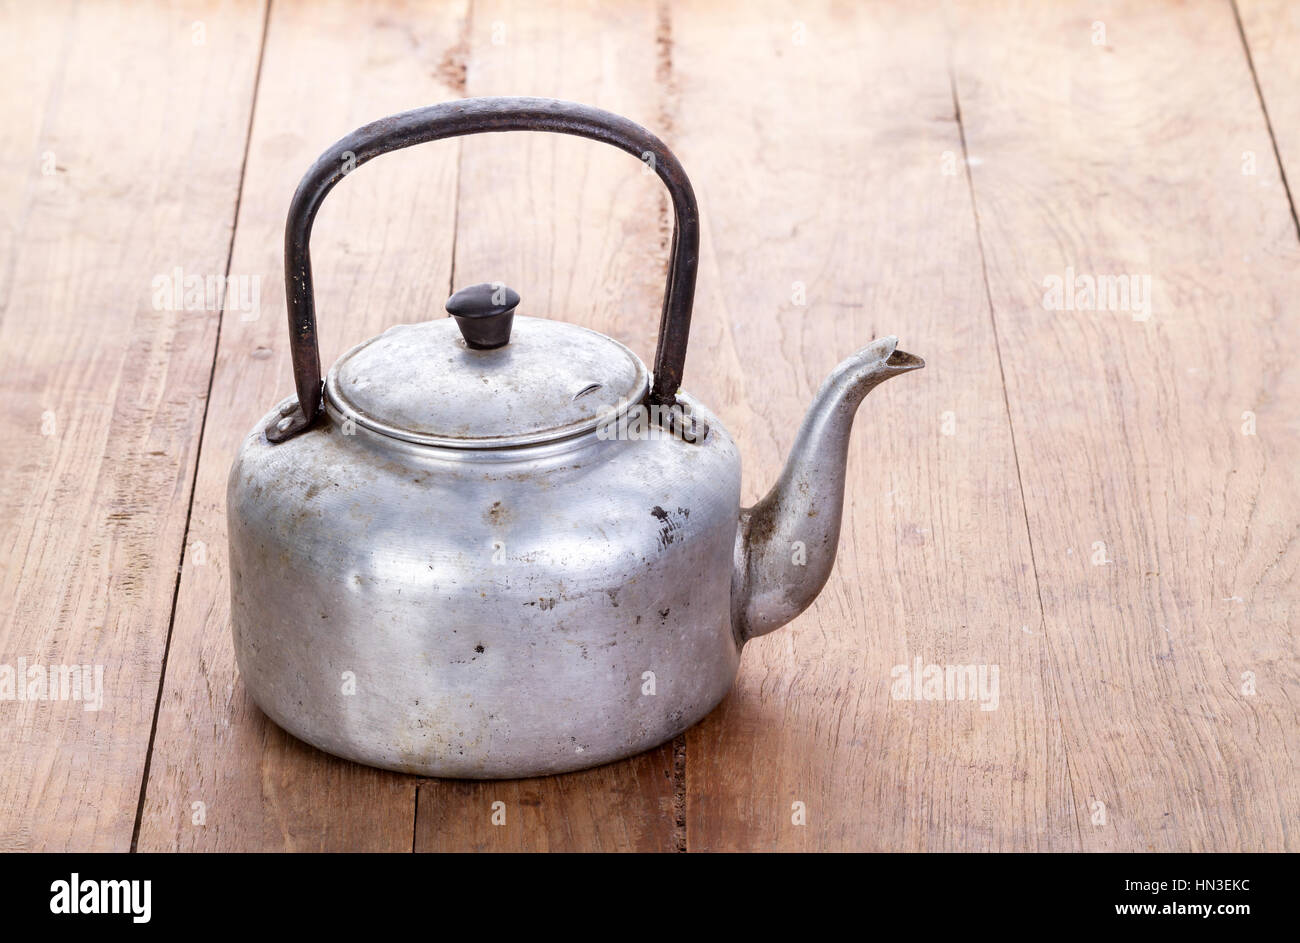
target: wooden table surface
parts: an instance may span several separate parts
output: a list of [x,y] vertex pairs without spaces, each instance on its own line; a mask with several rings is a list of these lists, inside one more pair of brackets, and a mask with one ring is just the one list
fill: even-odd
[[[1300,673],[1296,639],[1300,446],[1297,283],[1300,231],[1287,181],[1300,182],[1300,5],[1280,0],[1091,3],[563,2],[102,3],[5,3],[0,20],[0,665],[103,666],[103,705],[0,696],[0,848],[8,850],[1297,850],[1300,846]],[[721,415],[743,452],[746,502],[771,485],[815,387],[837,361],[873,337],[894,332],[929,368],[883,387],[864,403],[851,449],[846,519],[835,574],[814,607],[789,627],[749,644],[733,694],[703,723],[657,751],[580,774],[505,783],[445,782],[377,771],[328,757],[278,731],[250,702],[237,675],[229,630],[224,491],[235,448],[259,416],[291,389],[282,279],[282,225],[296,181],[327,144],[369,119],[453,97],[500,94],[561,96],[620,112],[663,136],[690,172],[703,212],[702,263],[685,385]],[[502,277],[521,292],[528,312],[606,331],[651,360],[671,221],[660,184],[629,156],[576,138],[515,134],[448,141],[387,156],[337,189],[317,221],[314,255],[325,362],[391,323],[438,318],[451,287]],[[997,666],[998,703],[896,698],[895,667],[925,664]],[[177,271],[258,285],[257,305],[159,304],[157,285]],[[1132,291],[1055,303],[1051,285],[1084,275]]]

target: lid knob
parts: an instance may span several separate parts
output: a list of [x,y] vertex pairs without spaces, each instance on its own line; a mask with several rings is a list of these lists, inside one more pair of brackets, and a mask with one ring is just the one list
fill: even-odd
[[513,320],[514,310],[521,300],[519,294],[500,282],[477,284],[457,291],[446,301],[446,310],[454,317],[468,347],[475,349],[494,349],[504,346],[509,342]]

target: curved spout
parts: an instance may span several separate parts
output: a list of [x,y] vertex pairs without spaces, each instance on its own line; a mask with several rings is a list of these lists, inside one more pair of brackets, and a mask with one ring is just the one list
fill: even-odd
[[792,620],[810,605],[831,575],[840,531],[849,437],[858,405],[871,390],[888,378],[923,367],[923,359],[897,349],[897,337],[880,338],[841,363],[823,383],[803,421],[790,456],[776,485],[755,506],[741,510],[736,542],[732,594],[733,627],[741,642],[770,632]]

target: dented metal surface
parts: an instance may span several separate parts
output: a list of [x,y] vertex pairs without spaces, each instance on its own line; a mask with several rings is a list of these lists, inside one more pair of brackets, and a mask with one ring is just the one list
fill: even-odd
[[731,558],[740,485],[736,447],[719,427],[700,445],[665,435],[653,441],[600,441],[594,433],[549,445],[490,451],[440,449],[400,442],[365,429],[344,436],[340,416],[332,412],[310,432],[275,446],[258,430],[247,438],[232,473],[228,492],[234,637],[243,682],[261,709],[289,732],[332,753],[386,768],[449,777],[516,777],[582,768],[648,749],[698,721],[727,693],[738,665],[739,647],[730,622]]
[[[553,321],[522,317],[511,332],[476,323],[463,338],[450,321],[403,326],[352,349],[322,382],[316,355],[306,240],[316,205],[335,180],[322,178],[317,165],[300,188],[286,241],[289,273],[306,295],[290,301],[296,385],[309,407],[290,397],[263,418],[245,440],[230,474],[227,503],[234,645],[244,685],[258,705],[287,731],[331,753],[380,767],[443,778],[515,778],[585,768],[655,747],[704,717],[730,690],[745,641],[784,625],[810,604],[831,572],[839,534],[849,434],[859,402],[881,381],[924,365],[885,337],[840,364],[816,396],[781,478],[759,505],[740,510],[740,458],[718,417],[679,389],[695,267],[695,222],[684,227],[681,203],[669,288],[653,380],[639,357],[607,337]],[[446,128],[497,130],[580,119],[570,132],[624,145],[649,139],[662,149],[661,174],[694,215],[689,183],[663,144],[621,118],[617,129],[589,123],[614,117],[582,106],[512,99],[460,102],[377,122],[343,141],[372,142],[370,155],[428,138],[430,113]],[[520,299],[510,292],[501,310],[462,312],[462,317],[503,317]]]

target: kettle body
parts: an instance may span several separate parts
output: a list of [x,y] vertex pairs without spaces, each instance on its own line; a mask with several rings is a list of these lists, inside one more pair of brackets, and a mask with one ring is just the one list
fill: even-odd
[[419,446],[399,447],[362,427],[345,436],[342,418],[332,412],[312,433],[275,445],[258,429],[245,440],[228,482],[234,644],[243,683],[264,712],[290,733],[329,752],[374,766],[439,777],[511,778],[583,768],[649,749],[696,723],[722,699],[734,680],[741,646],[731,624],[731,579],[741,475],[736,448],[714,417],[706,440],[692,444],[673,436],[637,440],[599,439],[595,432],[551,445],[471,454]]

